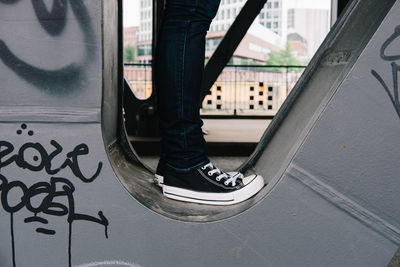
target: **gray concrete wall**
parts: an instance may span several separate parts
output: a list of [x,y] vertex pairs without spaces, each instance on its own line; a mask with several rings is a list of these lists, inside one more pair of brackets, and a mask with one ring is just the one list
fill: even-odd
[[[351,70],[346,75],[320,113],[281,177],[253,201],[243,206],[227,208],[229,214],[206,222],[190,222],[172,218],[171,211],[163,210],[165,200],[151,183],[151,173],[115,155],[121,152],[116,148],[106,148],[115,138],[116,130],[103,129],[107,125],[115,125],[117,68],[109,62],[116,62],[115,35],[102,34],[102,29],[116,28],[116,2],[95,0],[54,1],[61,4],[50,13],[52,1],[43,1],[47,8],[43,10],[42,1],[14,1],[0,1],[1,48],[0,53],[0,195],[0,266],[218,266],[387,266],[398,247],[398,182],[398,145],[399,119],[387,93],[371,74],[373,68],[386,80],[391,80],[390,63],[379,57],[379,47],[393,32],[399,13],[398,0]],[[190,211],[196,212],[201,209],[205,219],[223,211],[173,202],[167,204],[175,207],[175,213],[185,206],[185,217],[190,219]],[[386,52],[395,53],[398,42]],[[111,112],[101,119],[101,110]],[[255,165],[264,176],[267,172]]]

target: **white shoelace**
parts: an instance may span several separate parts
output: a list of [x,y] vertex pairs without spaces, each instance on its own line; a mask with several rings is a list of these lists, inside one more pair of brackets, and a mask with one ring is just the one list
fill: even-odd
[[211,176],[216,173],[220,174],[216,177],[217,182],[218,181],[219,181],[223,178],[225,178],[224,184],[227,186],[230,184],[228,183],[232,183],[232,186],[236,186],[236,181],[238,177],[235,177],[223,172],[218,168],[214,166],[210,161],[209,163],[200,168],[204,171],[206,168],[210,168],[211,170],[207,174]]

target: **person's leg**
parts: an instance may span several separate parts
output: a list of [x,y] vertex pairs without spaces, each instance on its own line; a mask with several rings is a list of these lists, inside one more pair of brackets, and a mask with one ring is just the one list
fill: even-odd
[[155,78],[160,116],[160,126],[162,141],[161,161],[173,168],[180,171],[190,171],[208,162],[206,145],[201,128],[203,124],[200,118],[200,92],[204,66],[205,44],[205,36],[211,22],[217,11],[220,0],[167,0],[161,31],[158,40],[159,44],[156,56]]
[[212,19],[216,13],[220,0],[167,0],[165,14],[159,38],[159,45],[156,55],[155,77],[160,116],[160,124],[162,140],[162,149],[161,158],[155,176],[155,182],[161,187],[166,197],[184,201],[218,205],[227,205],[236,203],[246,200],[258,192],[264,185],[264,179],[256,174],[243,178],[240,173],[231,174],[223,172],[209,162],[206,152],[206,145],[201,128],[202,124],[199,113],[200,107],[200,93],[204,66],[205,44],[205,36]]

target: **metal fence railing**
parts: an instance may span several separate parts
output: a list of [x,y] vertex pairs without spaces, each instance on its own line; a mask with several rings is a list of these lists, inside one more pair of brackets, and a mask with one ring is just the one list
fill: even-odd
[[[274,116],[299,78],[306,66],[280,66],[258,65],[227,65],[211,88],[210,93],[204,99],[201,111],[202,115],[253,116]],[[130,84],[135,95],[140,99],[145,99],[151,96],[152,90],[152,75],[151,64],[125,64],[125,76]]]

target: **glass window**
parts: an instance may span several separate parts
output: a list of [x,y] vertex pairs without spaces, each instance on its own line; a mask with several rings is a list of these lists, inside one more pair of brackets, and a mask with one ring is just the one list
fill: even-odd
[[147,45],[139,45],[137,48],[137,55],[140,56],[146,56],[151,55],[151,45],[149,44],[145,44]]
[[279,2],[274,2],[274,8],[279,8]]

